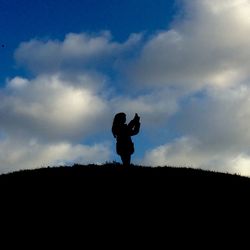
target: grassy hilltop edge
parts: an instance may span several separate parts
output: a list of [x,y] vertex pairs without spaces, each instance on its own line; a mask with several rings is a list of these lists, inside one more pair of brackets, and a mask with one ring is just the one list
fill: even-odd
[[30,170],[22,170],[0,175],[0,188],[2,196],[2,200],[8,205],[14,203],[13,208],[22,206],[27,207],[27,204],[31,204],[31,207],[48,207],[60,204],[59,211],[68,207],[76,209],[76,213],[80,214],[79,209],[90,210],[90,215],[94,210],[96,215],[103,211],[115,214],[125,210],[137,214],[143,211],[155,211],[154,215],[166,213],[163,211],[171,211],[171,214],[181,216],[177,211],[183,210],[188,211],[192,214],[199,211],[220,212],[222,208],[229,210],[236,206],[241,208],[247,206],[250,193],[250,178],[236,174],[231,174],[192,168],[190,167],[173,167],[169,166],[161,167],[153,167],[133,165],[129,168],[125,168],[121,165],[117,163],[107,163],[102,165],[82,165],[46,167]]
[[92,164],[86,165],[75,164],[72,166],[64,166],[44,167],[33,169],[25,169],[0,175],[0,183],[6,180],[11,181],[11,180],[20,181],[38,181],[40,180],[50,182],[48,181],[56,182],[60,181],[77,182],[100,182],[109,180],[110,181],[117,181],[122,182],[123,180],[133,182],[142,182],[151,181],[147,184],[154,182],[158,185],[171,183],[183,185],[185,184],[193,185],[197,184],[202,185],[206,184],[211,186],[223,184],[228,186],[233,185],[235,186],[240,185],[250,186],[250,178],[242,175],[236,174],[225,173],[188,167],[173,167],[169,166],[161,167],[156,167],[132,165],[128,168],[124,168],[120,163],[106,163],[105,164],[99,165]]

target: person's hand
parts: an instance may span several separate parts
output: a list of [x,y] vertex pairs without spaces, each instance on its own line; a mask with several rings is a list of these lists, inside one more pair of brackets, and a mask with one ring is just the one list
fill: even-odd
[[140,118],[136,112],[135,115],[134,119],[138,122],[139,122]]

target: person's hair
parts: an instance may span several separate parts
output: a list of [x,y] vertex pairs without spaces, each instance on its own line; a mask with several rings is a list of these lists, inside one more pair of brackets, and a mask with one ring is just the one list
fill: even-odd
[[123,125],[126,121],[126,114],[122,112],[121,113],[117,113],[114,117],[112,127],[112,132],[114,137],[118,136],[117,135],[117,131],[121,125]]

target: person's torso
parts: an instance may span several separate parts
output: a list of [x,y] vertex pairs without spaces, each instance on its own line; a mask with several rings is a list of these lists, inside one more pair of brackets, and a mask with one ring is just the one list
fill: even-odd
[[116,138],[118,143],[128,143],[132,142],[129,129],[127,125],[125,124],[123,125],[119,128],[117,132],[117,136]]

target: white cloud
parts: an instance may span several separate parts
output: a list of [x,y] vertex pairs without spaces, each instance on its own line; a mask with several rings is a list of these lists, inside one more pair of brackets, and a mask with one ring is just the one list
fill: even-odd
[[27,86],[29,83],[30,82],[26,79],[21,77],[14,77],[14,78],[9,81],[8,80],[7,87],[13,90],[22,88],[27,87]]
[[92,70],[96,71],[98,67],[102,67],[110,61],[115,60],[115,57],[130,50],[140,42],[141,38],[141,34],[131,34],[127,41],[120,43],[113,41],[110,32],[106,31],[96,35],[92,35],[84,33],[79,34],[73,33],[66,34],[64,41],[54,40],[43,41],[41,40],[33,39],[27,42],[22,42],[15,53],[15,57],[18,63],[26,67],[34,73],[50,73],[64,70],[70,72],[88,70]]
[[[94,78],[90,75],[83,74],[77,76],[77,83],[72,81],[70,75],[60,74],[54,74],[40,75],[31,80],[19,77],[14,78],[9,80],[5,89],[2,89],[0,106],[1,128],[3,138],[7,138],[0,143],[2,151],[2,158],[0,155],[0,161],[1,165],[6,167],[3,171],[15,169],[36,167],[41,165],[58,164],[67,160],[82,162],[86,163],[88,159],[93,160],[93,164],[101,160],[106,161],[110,160],[110,154],[107,148],[103,148],[103,154],[99,146],[97,148],[80,144],[86,136],[94,138],[96,134],[100,132],[109,133],[113,143],[114,143],[111,131],[112,115],[117,112],[126,112],[130,117],[137,111],[142,118],[143,127],[150,127],[155,124],[158,126],[163,123],[179,109],[176,100],[179,96],[173,91],[164,91],[141,95],[137,97],[121,96],[117,97],[113,96],[109,98],[105,94],[102,96],[98,87],[99,83],[95,83],[101,78]],[[83,158],[79,157],[83,154]]]
[[[250,103],[249,99],[250,65],[250,17],[250,2],[246,0],[183,0],[184,12],[172,25],[171,29],[159,31],[146,41],[137,60],[133,61],[135,54],[132,49],[141,44],[141,35],[133,34],[123,43],[113,41],[109,32],[92,35],[84,33],[80,34],[68,33],[63,41],[55,40],[42,41],[34,39],[21,44],[14,55],[19,63],[38,75],[32,80],[18,77],[9,80],[6,88],[1,91],[0,115],[1,121],[2,154],[0,161],[11,167],[16,168],[19,160],[22,166],[38,166],[43,160],[47,164],[70,160],[92,160],[108,158],[108,149],[100,144],[97,148],[81,145],[79,140],[102,131],[109,134],[113,113],[124,111],[132,117],[136,111],[142,118],[143,128],[158,129],[158,126],[171,125],[166,134],[166,143],[161,142],[165,139],[160,137],[161,145],[147,152],[142,163],[146,165],[160,165],[189,166],[220,171],[250,175],[248,168],[250,153],[248,149],[250,138]],[[143,88],[136,88],[131,84],[126,86],[128,94],[122,93],[117,94],[116,81],[110,89],[106,83],[113,77],[120,66],[124,67],[132,80]],[[19,144],[15,145],[13,141],[24,142],[23,149]],[[124,56],[127,52],[134,55],[128,58]],[[132,61],[128,68],[127,59]],[[117,79],[124,83],[123,79]]]
[[167,90],[165,91],[157,91],[146,94],[142,94],[134,97],[126,96],[120,96],[113,98],[110,102],[112,109],[116,112],[124,112],[133,118],[134,113],[138,113],[143,119],[144,126],[158,126],[165,122],[174,114],[178,111],[178,100],[179,96],[175,91]]
[[198,168],[209,169],[217,171],[236,173],[250,176],[250,167],[248,166],[250,155],[249,145],[250,141],[250,131],[249,127],[250,121],[250,90],[248,86],[243,86],[226,89],[210,89],[201,96],[195,96],[191,98],[175,117],[176,121],[173,125],[181,137],[158,147],[147,152],[143,162],[154,165],[191,166]]
[[110,149],[108,145],[104,144],[98,144],[90,146],[83,145],[79,144],[72,145],[71,143],[65,142],[54,143],[44,144],[32,139],[28,141],[23,140],[21,141],[17,141],[16,138],[7,138],[0,141],[0,173],[6,173],[22,169],[31,169],[50,166],[52,167],[66,165],[70,165],[74,163],[84,164],[95,163],[103,163],[110,158]]
[[87,134],[103,129],[103,125],[106,121],[106,116],[108,108],[106,101],[99,95],[89,88],[85,88],[84,83],[75,87],[73,83],[64,81],[57,75],[52,75],[48,76],[42,75],[30,81],[16,77],[8,82],[7,89],[2,91],[0,107],[1,124],[0,126],[5,132],[23,136],[29,136],[33,133],[37,137],[46,141],[53,140],[79,140]]
[[144,165],[155,166],[191,166],[196,167],[192,165],[196,163],[201,161],[201,157],[200,154],[195,154],[199,157],[194,161],[194,157],[191,158],[192,153],[194,145],[200,144],[195,139],[188,137],[184,137],[179,139],[178,139],[171,143],[163,145],[160,146],[147,152],[143,161]]
[[239,174],[245,176],[250,176],[250,170],[249,166],[250,160],[250,156],[239,152],[240,153],[225,152],[225,150],[218,151],[214,150],[204,150],[204,146],[201,142],[194,138],[190,137],[182,137],[170,143],[165,144],[155,148],[146,152],[145,156],[141,163],[150,166],[166,166],[185,167],[189,167],[220,172],[235,174]]
[[250,88],[244,85],[232,88],[220,90],[216,89],[210,89],[200,97],[193,97],[182,109],[178,116],[178,121],[175,126],[184,134],[194,136],[200,140],[206,146],[206,150],[217,149],[219,153],[223,150],[234,152],[246,152],[250,141],[250,131],[249,127],[250,121],[250,98],[249,100]]
[[250,29],[250,20],[249,15],[250,9],[250,5],[249,1],[229,0],[193,0],[191,1],[184,1],[186,9],[185,14],[173,24],[171,30],[160,31],[147,42],[143,49],[141,54],[136,63],[132,63],[129,73],[133,75],[134,81],[138,82],[142,85],[161,86],[171,86],[188,89],[190,91],[194,91],[207,85],[218,85],[229,86],[245,79],[249,77],[250,61],[250,41],[249,37]]
[[111,111],[113,107],[112,102],[111,90],[106,88],[109,77],[103,69],[113,70],[114,62],[130,53],[131,49],[138,45],[141,39],[141,34],[131,34],[125,42],[120,43],[112,40],[110,32],[104,32],[97,34],[80,33],[82,34],[68,33],[63,41],[55,40],[42,40],[34,39],[20,44],[15,53],[15,57],[18,64],[23,66],[36,75],[30,80],[20,76],[7,80],[6,87],[1,89],[0,115],[1,119],[0,128],[0,173],[23,168],[34,168],[49,165],[58,165],[66,162],[89,163],[101,163],[110,160],[110,149],[108,144],[95,142],[84,145],[84,141],[94,141],[95,136],[109,131],[112,139],[110,128],[112,116]]
[[249,176],[250,178],[250,167],[249,169],[250,163],[250,157],[249,155],[239,154],[238,156],[231,160],[230,164],[230,168],[231,168],[233,173],[240,174],[240,175]]
[[190,166],[218,171],[236,173],[250,176],[249,160],[250,156],[249,146],[250,140],[250,114],[249,91],[250,76],[249,72],[250,66],[250,41],[249,37],[250,27],[250,2],[246,0],[184,0],[185,9],[181,16],[174,22],[170,30],[160,31],[151,38],[145,45],[139,58],[132,65],[134,69],[129,72],[133,74],[134,80],[144,86],[160,86],[162,90],[167,87],[174,87],[176,91],[185,89],[182,101],[179,105],[178,113],[174,114],[171,126],[172,132],[178,135],[178,137],[146,152],[143,163],[147,165],[159,165]]

